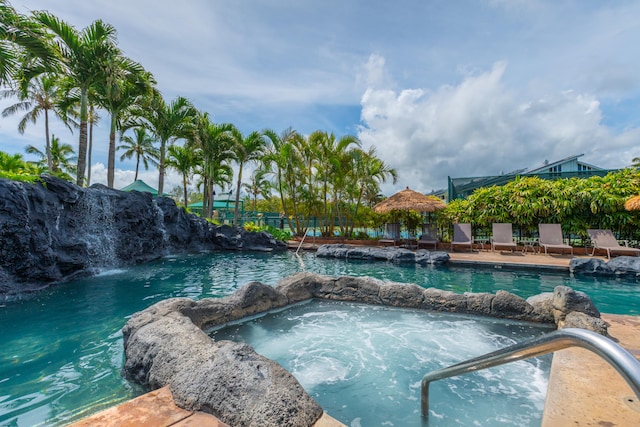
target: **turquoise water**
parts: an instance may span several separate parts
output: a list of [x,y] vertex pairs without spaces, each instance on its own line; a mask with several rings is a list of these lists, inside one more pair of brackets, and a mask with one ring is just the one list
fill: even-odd
[[119,377],[123,362],[122,338],[120,330],[130,315],[163,299],[177,296],[195,298],[227,296],[248,281],[256,280],[275,285],[278,279],[303,270],[332,275],[374,276],[383,279],[461,292],[494,292],[499,289],[505,289],[524,297],[552,290],[556,285],[566,285],[588,293],[602,312],[638,315],[640,310],[640,292],[635,281],[572,278],[567,274],[520,272],[489,269],[410,267],[396,266],[386,263],[347,262],[330,259],[318,259],[312,254],[305,253],[299,258],[288,252],[279,255],[226,253],[204,254],[167,258],[142,266],[108,272],[99,276],[57,286],[24,298],[0,303],[0,426],[61,425],[140,394],[144,391]]

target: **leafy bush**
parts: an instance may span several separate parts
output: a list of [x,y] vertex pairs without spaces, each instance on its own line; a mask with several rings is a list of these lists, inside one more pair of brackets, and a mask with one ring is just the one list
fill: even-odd
[[256,232],[263,231],[266,229],[252,222],[245,222],[243,226],[246,231],[251,232]]
[[291,239],[291,233],[288,231],[282,230],[278,228],[271,225],[267,225],[269,226],[266,226],[266,231],[270,233],[275,239],[283,241],[287,241]]

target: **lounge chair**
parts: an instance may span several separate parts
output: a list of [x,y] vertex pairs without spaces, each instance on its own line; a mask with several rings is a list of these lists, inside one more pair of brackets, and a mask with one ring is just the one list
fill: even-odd
[[454,250],[456,246],[467,246],[467,244],[472,252],[473,248],[473,242],[471,224],[469,223],[463,223],[461,224],[453,224],[454,233],[453,238],[451,245],[452,250]]
[[573,256],[573,247],[564,242],[560,224],[539,224],[539,245],[545,249],[545,255],[548,255],[548,249],[560,249],[563,255],[566,249],[570,250]]
[[510,223],[493,223],[492,226],[492,233],[491,244],[492,252],[495,252],[495,248],[504,248],[511,249],[512,253],[517,247],[517,246],[513,239],[512,224]]
[[379,244],[385,245],[390,244],[394,246],[399,245],[402,240],[400,234],[400,223],[387,223],[385,226],[385,235],[383,239],[378,240]]
[[608,259],[610,259],[612,252],[627,253],[632,253],[640,257],[640,249],[628,247],[628,243],[625,239],[624,246],[619,244],[616,238],[610,230],[600,229],[588,229],[587,231],[593,244],[592,257],[597,249],[601,249],[606,250]]
[[438,239],[437,236],[437,229],[435,224],[422,224],[422,234],[417,242],[417,249],[422,245],[428,246],[429,245],[433,245],[435,251],[437,248]]

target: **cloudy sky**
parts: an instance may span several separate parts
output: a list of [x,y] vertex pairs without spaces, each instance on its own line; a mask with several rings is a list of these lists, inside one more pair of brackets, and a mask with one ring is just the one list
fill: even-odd
[[[446,187],[447,178],[487,175],[530,167],[576,154],[584,154],[583,161],[605,168],[627,167],[633,157],[640,157],[640,80],[640,1],[605,2],[593,0],[403,0],[391,1],[223,0],[13,0],[12,5],[22,12],[46,9],[80,29],[100,18],[116,27],[121,50],[153,73],[166,100],[183,95],[218,122],[232,122],[245,133],[270,127],[278,132],[290,127],[307,134],[317,129],[358,136],[365,147],[375,145],[380,156],[399,171],[399,183],[382,187],[387,195],[406,186],[425,192]],[[25,144],[44,146],[43,124],[31,125],[23,137],[16,132],[17,117],[0,119],[0,151],[23,152]],[[92,182],[106,182],[107,115],[97,134]],[[116,188],[133,181],[133,162],[118,163]],[[63,141],[77,146],[77,136],[58,126],[53,132]],[[157,170],[142,175],[147,182],[157,187]],[[172,175],[166,188],[179,184],[179,179]]]

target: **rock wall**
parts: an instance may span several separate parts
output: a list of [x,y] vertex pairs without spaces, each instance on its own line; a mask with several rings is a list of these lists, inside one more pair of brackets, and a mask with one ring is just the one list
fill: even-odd
[[448,253],[440,251],[430,251],[423,249],[414,251],[402,248],[380,247],[367,247],[344,244],[324,244],[319,247],[315,256],[329,258],[338,258],[356,260],[370,260],[389,261],[402,264],[439,265],[443,264],[449,261],[450,257]]
[[248,345],[225,341],[215,341],[202,331],[236,320],[310,299],[316,298],[490,316],[545,323],[556,323],[564,327],[590,327],[589,319],[600,320],[605,335],[607,326],[599,318],[599,313],[586,294],[559,285],[553,293],[542,294],[525,300],[508,292],[459,294],[430,288],[386,282],[364,277],[331,277],[308,273],[299,273],[279,281],[275,288],[258,282],[248,283],[227,298],[210,298],[194,301],[187,298],[175,298],[162,301],[132,316],[123,329],[125,354],[124,377],[153,389],[169,385],[177,405],[189,410],[198,410],[211,413],[227,424],[237,426],[311,426],[322,414],[322,409],[302,388],[295,378],[276,363],[258,354]]
[[267,233],[248,233],[242,229],[225,226],[218,227],[177,207],[172,199],[164,197],[153,198],[149,193],[124,192],[97,185],[87,189],[57,178],[44,175],[41,182],[32,184],[0,179],[0,294],[28,291],[81,276],[94,274],[100,269],[131,265],[156,259],[165,255],[190,251],[217,250],[257,250],[262,251],[285,250],[287,246]]

